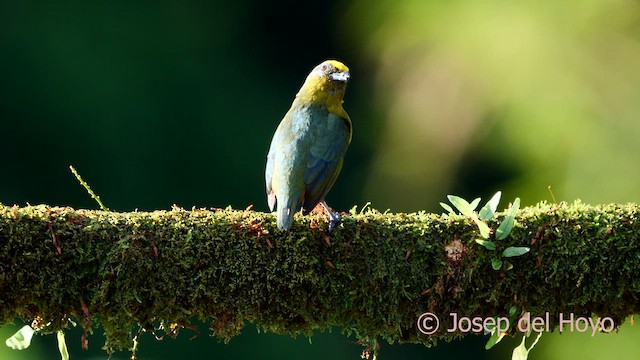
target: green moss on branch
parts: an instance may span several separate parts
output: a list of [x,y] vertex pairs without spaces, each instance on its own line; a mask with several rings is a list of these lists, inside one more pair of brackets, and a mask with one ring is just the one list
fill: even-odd
[[[491,253],[475,243],[476,226],[464,217],[429,214],[384,214],[374,211],[344,216],[342,225],[328,238],[325,219],[320,215],[298,216],[290,232],[277,231],[274,216],[260,212],[227,210],[181,210],[123,213],[42,206],[15,207],[0,206],[0,325],[19,319],[29,320],[38,316],[51,323],[45,330],[52,331],[65,327],[70,317],[88,329],[100,326],[105,330],[107,350],[131,347],[132,329],[153,322],[187,324],[192,317],[210,321],[216,336],[227,339],[237,334],[248,320],[266,331],[287,334],[310,334],[315,330],[339,326],[361,338],[382,337],[392,341],[431,344],[463,334],[446,332],[450,313],[472,316],[492,316],[506,313],[514,305],[520,312],[609,316],[618,323],[640,308],[640,236],[639,207],[635,205],[590,206],[579,203],[554,205],[542,204],[520,210],[511,236],[497,243],[500,249],[510,246],[531,246],[531,253],[510,260],[515,268],[505,272],[491,270]],[[416,319],[427,310],[440,316],[441,330],[428,337],[416,329]]]

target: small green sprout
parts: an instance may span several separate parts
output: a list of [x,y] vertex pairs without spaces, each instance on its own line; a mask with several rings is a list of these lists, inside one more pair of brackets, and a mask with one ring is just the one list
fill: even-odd
[[[520,207],[520,199],[516,198],[502,221],[495,232],[494,240],[490,240],[493,232],[486,222],[494,218],[501,197],[501,193],[499,190],[476,214],[475,210],[482,199],[478,198],[474,199],[471,203],[460,197],[453,195],[446,196],[453,206],[459,213],[472,219],[478,228],[480,237],[474,241],[486,249],[494,252],[491,263],[492,268],[497,271],[502,269],[509,270],[514,266],[502,259],[524,255],[531,250],[527,247],[507,247],[499,253],[496,241],[504,240],[511,232],[515,224],[515,216]],[[445,203],[439,203],[450,214],[456,214],[456,212],[452,207]]]

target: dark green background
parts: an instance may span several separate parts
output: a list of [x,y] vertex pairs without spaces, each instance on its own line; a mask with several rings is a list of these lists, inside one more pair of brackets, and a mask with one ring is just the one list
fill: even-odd
[[[271,136],[308,71],[325,57],[338,57],[353,65],[354,84],[346,100],[354,118],[369,119],[365,106],[356,107],[354,94],[366,90],[366,68],[358,66],[354,53],[334,43],[335,34],[330,19],[333,6],[325,5],[314,10],[316,16],[308,16],[310,10],[292,4],[189,2],[106,2],[98,4],[79,1],[46,4],[3,5],[2,37],[3,103],[1,112],[7,174],[0,184],[4,203],[44,203],[88,207],[94,206],[70,175],[68,167],[72,163],[101,195],[110,208],[120,210],[168,208],[173,204],[189,207],[224,206],[245,207],[250,204],[265,210],[263,168]],[[358,123],[360,129],[349,155],[349,171],[358,171],[344,178],[335,197],[343,208],[358,200],[356,177],[365,177],[367,153],[362,136],[365,122]]]

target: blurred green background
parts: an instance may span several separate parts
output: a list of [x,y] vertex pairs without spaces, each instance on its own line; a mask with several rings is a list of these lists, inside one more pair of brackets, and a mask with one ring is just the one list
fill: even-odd
[[[344,103],[354,123],[354,136],[342,174],[327,199],[334,208],[344,210],[371,200],[377,209],[396,211],[442,211],[437,204],[448,194],[486,198],[499,189],[507,200],[519,196],[527,206],[551,198],[546,187],[551,186],[558,201],[580,199],[588,203],[640,202],[640,2],[629,0],[428,1],[424,0],[380,1],[351,0],[310,3],[287,1],[73,1],[41,2],[24,0],[0,2],[0,133],[3,147],[0,201],[5,204],[46,204],[90,208],[97,207],[67,169],[72,163],[111,209],[120,211],[166,209],[175,204],[186,207],[247,207],[266,210],[263,170],[271,136],[309,70],[326,58],[339,58],[351,68],[352,78]],[[143,336],[139,359],[209,358],[358,359],[362,348],[336,331],[316,335],[311,341],[259,333],[250,325],[227,346],[207,336],[204,324],[202,336],[190,342],[185,331],[177,340],[158,341]],[[625,325],[619,335],[545,335],[529,359],[632,359],[638,350],[638,329]],[[455,358],[506,359],[518,338],[489,351],[483,349],[485,337],[469,337],[465,340],[435,347],[383,345],[381,359]],[[54,336],[35,338],[31,349],[20,352],[0,346],[0,359],[57,359]],[[90,352],[80,350],[80,331],[67,335],[72,359],[104,359],[100,329],[89,339]],[[21,323],[0,329],[2,341],[20,327]],[[124,352],[113,359],[127,359]]]

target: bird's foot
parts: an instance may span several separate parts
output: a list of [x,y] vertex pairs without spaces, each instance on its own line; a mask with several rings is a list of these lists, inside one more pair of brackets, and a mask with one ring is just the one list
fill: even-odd
[[331,234],[336,226],[340,224],[341,220],[341,216],[336,212],[333,212],[329,214],[330,218],[328,232]]
[[321,203],[323,207],[324,207],[330,218],[329,222],[329,226],[328,231],[330,235],[338,224],[339,225],[341,221],[341,215],[337,212],[333,211],[326,203],[326,202],[322,201]]

